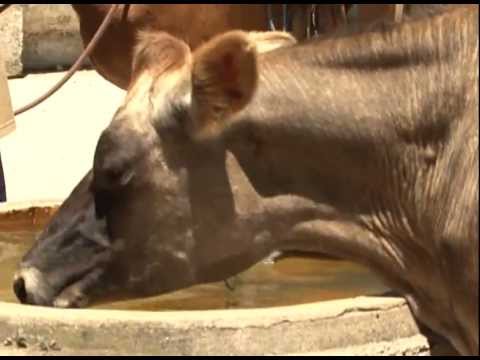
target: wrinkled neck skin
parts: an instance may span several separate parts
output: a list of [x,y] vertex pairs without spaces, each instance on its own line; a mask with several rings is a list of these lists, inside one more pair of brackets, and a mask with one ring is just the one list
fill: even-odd
[[264,196],[294,195],[309,199],[331,210],[314,220],[297,224],[280,244],[285,249],[321,252],[363,263],[377,272],[394,288],[404,293],[413,311],[422,322],[451,340],[454,346],[462,353],[478,354],[478,7],[473,10],[458,9],[450,15],[435,16],[425,21],[430,25],[416,21],[408,22],[390,31],[375,31],[357,38],[348,37],[307,43],[259,55],[259,86],[251,104],[231,121],[224,138],[228,148],[235,156],[256,190]]
[[[109,230],[112,237],[124,244],[124,258],[118,258],[118,268],[113,273],[121,279],[118,294],[126,297],[155,295],[187,287],[194,284],[224,280],[254,265],[279,247],[278,238],[302,221],[313,220],[319,216],[319,207],[313,201],[290,195],[280,196],[273,199],[263,199],[253,189],[233,156],[223,151],[223,145],[219,143],[201,146],[189,140],[183,125],[172,120],[169,97],[176,92],[168,88],[169,84],[179,83],[178,79],[157,81],[152,74],[142,74],[143,78],[136,81],[136,87],[131,89],[123,107],[119,109],[115,121],[129,131],[129,137],[139,137],[144,148],[136,161],[132,181],[125,189],[116,191],[108,218]],[[137,239],[145,239],[140,247]],[[113,292],[115,299],[122,298]],[[129,290],[125,291],[125,282]]]

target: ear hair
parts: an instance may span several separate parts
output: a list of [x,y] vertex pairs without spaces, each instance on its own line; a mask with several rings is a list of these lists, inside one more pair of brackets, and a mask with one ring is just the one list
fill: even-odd
[[192,136],[197,139],[215,136],[221,132],[228,117],[244,108],[251,99],[255,90],[258,76],[257,69],[256,49],[255,44],[246,32],[240,31],[232,31],[216,37],[199,48],[194,55],[192,74],[192,113],[193,123]]
[[257,52],[259,53],[263,53],[271,51],[281,47],[285,47],[293,45],[297,43],[296,39],[292,35],[287,32],[280,31],[276,31],[258,32],[253,31],[248,33],[250,40],[255,43]]
[[189,46],[183,41],[165,32],[145,31],[139,31],[137,34],[137,44],[134,49],[132,67],[132,81],[139,76],[139,74],[145,71],[151,71],[160,74],[172,71],[185,65],[189,60],[191,53]]

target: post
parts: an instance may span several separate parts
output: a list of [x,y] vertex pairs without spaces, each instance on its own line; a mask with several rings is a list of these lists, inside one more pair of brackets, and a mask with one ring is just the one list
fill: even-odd
[[[2,54],[2,49],[0,46],[0,139],[10,133],[15,129],[15,120],[12,107],[7,78],[4,61]],[[5,181],[1,159],[1,154],[0,157],[0,202],[6,202],[6,190]]]
[[0,138],[1,138],[11,132],[15,129],[15,121],[11,101],[8,85],[7,77],[5,69],[5,64],[3,58],[2,50],[0,47]]

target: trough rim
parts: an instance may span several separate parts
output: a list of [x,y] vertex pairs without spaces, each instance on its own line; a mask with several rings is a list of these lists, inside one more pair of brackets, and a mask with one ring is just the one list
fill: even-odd
[[[15,333],[20,334],[29,342],[29,351],[34,355],[48,353],[37,349],[39,337],[50,342],[52,338],[62,345],[58,355],[75,353],[118,355],[128,354],[139,355],[267,355],[322,353],[347,354],[357,347],[362,355],[363,351],[381,355],[390,352],[394,355],[417,354],[429,352],[428,342],[420,332],[403,298],[362,296],[352,298],[266,308],[163,311],[122,310],[86,308],[82,309],[64,309],[0,302],[0,342]],[[288,339],[299,331],[305,338],[287,340],[277,349],[277,341],[286,334]],[[326,340],[312,343],[308,338],[320,336]],[[10,352],[16,348],[0,347],[0,354]],[[238,339],[240,346],[234,343]],[[315,329],[318,334],[311,334]],[[412,343],[409,339],[417,339]]]
[[285,321],[291,321],[292,313],[297,321],[307,321],[313,316],[324,319],[330,319],[346,315],[353,312],[376,311],[386,311],[408,305],[402,297],[359,296],[350,298],[330,300],[291,305],[260,308],[215,309],[199,310],[161,310],[157,311],[139,310],[129,310],[88,308],[58,308],[34,305],[29,305],[0,301],[0,318],[10,316],[15,313],[17,317],[20,311],[22,316],[40,320],[49,320],[53,318],[59,322],[74,320],[86,324],[100,319],[104,322],[129,321],[133,320],[151,323],[160,322],[165,324],[174,322],[176,326],[180,324],[190,326],[199,323],[204,327],[210,322],[216,322],[215,326],[231,327],[235,321],[235,327],[239,327],[239,321],[243,322],[243,326],[253,326],[260,320],[266,326]]

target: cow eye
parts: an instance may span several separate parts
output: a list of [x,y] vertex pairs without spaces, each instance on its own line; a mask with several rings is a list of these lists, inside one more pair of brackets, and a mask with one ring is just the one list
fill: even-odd
[[109,183],[115,183],[119,181],[121,177],[122,173],[122,170],[119,168],[110,168],[105,170],[105,175]]
[[108,212],[112,205],[113,197],[111,193],[107,191],[96,191],[94,195],[95,210],[96,218],[99,219],[105,218]]

